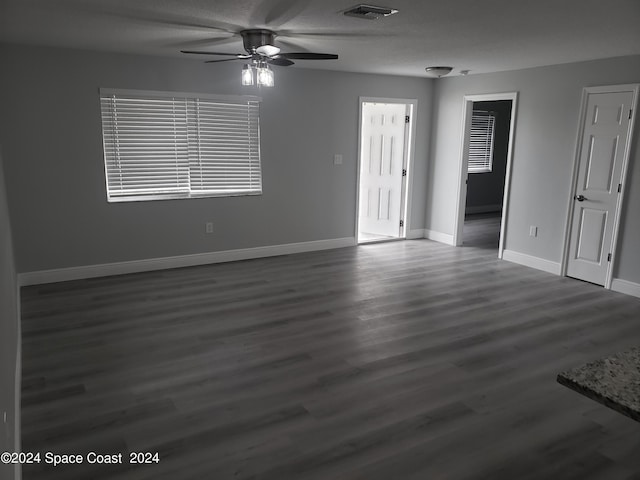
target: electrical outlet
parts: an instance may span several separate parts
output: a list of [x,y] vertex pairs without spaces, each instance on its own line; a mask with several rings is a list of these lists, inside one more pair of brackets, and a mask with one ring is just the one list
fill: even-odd
[[205,230],[207,234],[212,234],[213,232],[213,223],[211,222],[207,222],[205,225]]
[[533,237],[537,237],[538,229],[538,227],[536,226],[530,226],[529,236]]
[[342,165],[343,161],[343,155],[341,154],[335,154],[334,157],[334,165]]

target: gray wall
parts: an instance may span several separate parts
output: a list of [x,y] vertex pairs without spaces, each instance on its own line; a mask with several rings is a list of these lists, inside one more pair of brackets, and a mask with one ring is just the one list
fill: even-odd
[[[241,62],[212,65],[188,59],[148,57],[7,45],[0,45],[3,73],[0,77],[0,141],[4,144],[9,196],[12,212],[18,272],[23,272],[272,245],[354,236],[355,220],[359,96],[413,98],[418,100],[412,219],[408,222],[411,229],[423,229],[433,82],[418,78],[355,74],[291,68],[277,68],[275,89],[262,89],[261,130],[264,192],[262,196],[107,204],[105,192],[98,89],[102,87],[232,94],[255,94],[255,90],[240,87]],[[334,153],[344,154],[344,165],[333,166]],[[205,235],[205,221],[214,223],[214,235]]]
[[[453,235],[460,145],[463,95],[518,91],[519,95],[515,131],[515,140],[511,182],[511,194],[504,248],[555,262],[561,262],[566,217],[570,199],[570,189],[582,88],[586,86],[608,85],[640,82],[640,56],[634,56],[498,73],[440,79],[436,83],[426,221],[426,229]],[[635,143],[631,152],[629,174],[618,254],[614,276],[640,284],[640,255],[636,252],[640,241],[640,150],[638,140],[640,122],[636,122]],[[530,225],[539,226],[537,239],[528,235]]]
[[[11,227],[5,192],[5,184],[2,154],[0,150],[0,452],[15,450],[17,420],[16,415],[16,369],[19,340],[19,319],[18,294],[12,244]],[[13,477],[13,466],[0,463],[0,478],[8,479]],[[2,414],[7,411],[7,424],[3,423]]]
[[473,109],[495,112],[494,146],[491,172],[468,174],[466,209],[498,206],[502,205],[508,148],[511,108],[511,101],[485,101],[473,103]]
[[[262,89],[262,139],[265,192],[263,196],[110,204],[106,202],[101,144],[98,93],[100,87],[190,91],[228,94],[253,93],[239,86],[239,63],[209,65],[186,59],[135,56],[56,49],[0,45],[3,74],[0,78],[0,141],[3,145],[8,197],[11,209],[17,271],[23,272],[353,236],[355,223],[358,96],[418,98],[413,207],[409,227],[453,234],[463,95],[519,91],[510,205],[505,248],[555,262],[560,262],[571,178],[581,92],[584,86],[640,82],[640,57],[628,57],[507,72],[432,80],[287,68],[276,70],[276,89]],[[640,283],[640,257],[634,251],[640,240],[640,150],[637,139],[633,148],[615,276]],[[333,153],[344,154],[343,166],[332,165]],[[539,226],[538,238],[528,237],[529,224]],[[214,222],[215,234],[206,236],[203,224]]]

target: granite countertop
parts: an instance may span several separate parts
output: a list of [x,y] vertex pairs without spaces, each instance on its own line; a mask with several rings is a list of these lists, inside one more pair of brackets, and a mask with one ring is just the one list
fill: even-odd
[[640,348],[635,348],[559,373],[557,377],[558,382],[631,418],[640,422]]

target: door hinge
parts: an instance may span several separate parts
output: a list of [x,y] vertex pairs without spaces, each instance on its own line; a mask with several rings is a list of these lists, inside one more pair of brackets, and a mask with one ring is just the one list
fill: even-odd
[[401,218],[400,223],[400,227],[404,227],[404,222]]
[[610,252],[607,257],[607,261],[610,262],[611,262],[612,255]]
[[407,173],[407,171],[408,170],[404,169],[402,171],[402,176],[405,177],[406,177]]
[[627,118],[631,119],[632,117],[632,115],[633,109],[630,109],[629,112],[629,117]]
[[618,186],[617,192],[620,193],[621,191],[622,186],[620,183]]
[[410,117],[411,116],[407,115],[405,117],[405,123],[409,123],[410,121]]

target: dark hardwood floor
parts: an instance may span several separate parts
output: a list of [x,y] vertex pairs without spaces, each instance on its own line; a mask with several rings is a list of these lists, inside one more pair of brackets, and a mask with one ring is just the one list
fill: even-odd
[[[260,479],[403,480],[640,479],[640,424],[555,383],[558,371],[640,344],[640,300],[591,285],[498,260],[495,251],[480,247],[454,248],[423,239],[231,263],[23,288],[23,451],[125,454],[123,465],[24,466],[24,479]],[[159,452],[159,464],[129,465],[127,452]]]
[[489,249],[498,251],[501,225],[501,212],[489,212],[491,213],[473,214],[466,214],[463,227],[463,247],[475,247],[483,249]]

